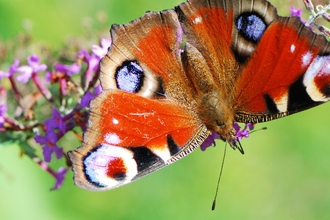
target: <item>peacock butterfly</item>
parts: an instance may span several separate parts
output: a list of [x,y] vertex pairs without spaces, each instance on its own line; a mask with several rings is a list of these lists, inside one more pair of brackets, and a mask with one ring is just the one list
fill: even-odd
[[160,12],[148,12],[142,17],[124,25],[113,25],[111,29],[112,45],[100,65],[100,80],[104,91],[90,104],[91,111],[87,130],[84,135],[84,141],[82,147],[68,153],[73,165],[75,184],[85,189],[98,191],[110,189],[129,183],[180,159],[199,147],[211,133],[215,132],[234,149],[238,147],[234,122],[255,123],[263,122],[283,117],[318,105],[330,100],[330,45],[324,36],[315,34],[296,17],[278,17],[275,7],[265,0],[192,0],[181,4],[173,9]]

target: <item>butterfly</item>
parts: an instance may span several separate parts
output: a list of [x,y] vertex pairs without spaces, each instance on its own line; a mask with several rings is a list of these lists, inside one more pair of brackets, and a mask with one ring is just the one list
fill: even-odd
[[68,153],[73,165],[75,184],[88,190],[99,191],[115,188],[131,182],[174,162],[187,155],[200,146],[213,131],[234,148],[238,148],[234,122],[251,123],[263,122],[283,117],[318,105],[330,100],[330,45],[324,36],[315,34],[296,17],[280,17],[277,13],[275,7],[265,0],[190,0],[170,10],[158,12],[147,12],[144,16],[124,25],[113,25],[110,31],[112,43],[107,54],[100,63],[100,81],[104,92],[91,102],[88,127],[81,147]]

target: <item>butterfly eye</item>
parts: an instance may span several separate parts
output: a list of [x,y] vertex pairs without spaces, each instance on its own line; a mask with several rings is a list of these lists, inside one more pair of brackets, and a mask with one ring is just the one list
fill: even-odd
[[264,21],[259,15],[255,13],[250,12],[248,13],[244,13],[239,16],[236,21],[236,25],[240,34],[245,38],[250,41],[257,42],[262,36],[266,29],[266,25]]
[[115,76],[117,87],[118,89],[132,93],[135,93],[139,91],[143,85],[144,74],[143,70],[139,64],[135,61],[125,61],[121,66],[117,68]]
[[216,119],[216,123],[220,128],[224,128],[225,127],[225,123],[221,121],[217,120]]

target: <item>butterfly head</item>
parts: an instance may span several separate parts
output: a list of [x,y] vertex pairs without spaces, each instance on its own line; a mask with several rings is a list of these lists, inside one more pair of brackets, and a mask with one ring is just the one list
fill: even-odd
[[227,142],[232,146],[234,146],[236,135],[236,131],[234,127],[234,116],[232,108],[230,108],[226,100],[222,98],[223,94],[218,90],[214,90],[203,94],[198,105],[198,113],[199,117],[209,130],[213,131],[220,135],[221,139]]
[[[233,122],[233,128],[229,134],[228,135],[226,140],[226,136],[223,140],[229,143],[229,145],[234,149],[238,149],[243,155],[244,153],[244,151],[240,143],[240,140],[242,140],[242,138],[248,138],[253,130],[254,129],[254,125],[251,123],[246,123],[243,129],[237,122]],[[264,127],[263,129],[265,129]]]

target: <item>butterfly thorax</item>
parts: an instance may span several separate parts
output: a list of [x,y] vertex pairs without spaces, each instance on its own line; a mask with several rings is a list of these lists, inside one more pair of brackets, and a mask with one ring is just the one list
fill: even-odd
[[209,130],[217,132],[221,137],[225,141],[230,143],[234,141],[234,136],[235,138],[236,132],[234,128],[233,129],[234,116],[232,108],[230,108],[226,100],[222,98],[223,96],[219,90],[212,90],[212,92],[205,94],[203,94],[200,98],[197,111],[200,119],[205,125]]
[[218,82],[214,78],[211,69],[202,54],[193,46],[187,43],[184,52],[183,59],[185,63],[185,71],[192,84],[191,87],[195,90],[197,105],[197,113],[199,118],[206,127],[210,130],[218,133],[224,141],[232,143],[236,134],[234,127],[233,129],[234,115],[233,109],[230,106],[230,99],[228,99],[227,94],[220,87]]

